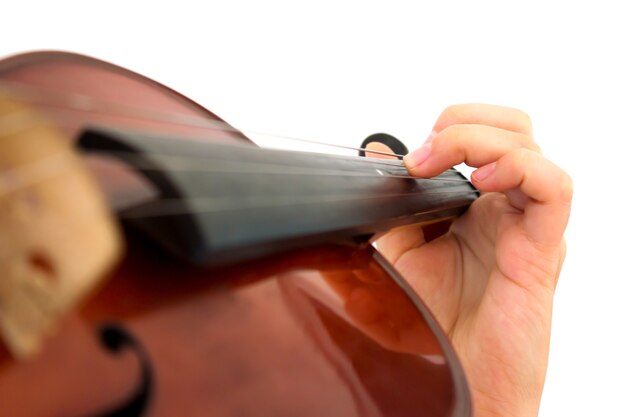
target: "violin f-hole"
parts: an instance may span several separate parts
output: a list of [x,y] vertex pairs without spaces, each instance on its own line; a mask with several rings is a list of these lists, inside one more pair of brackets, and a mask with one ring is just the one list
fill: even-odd
[[144,415],[149,405],[152,394],[154,375],[151,363],[147,352],[137,339],[133,336],[121,326],[115,323],[108,323],[103,325],[99,329],[99,333],[100,341],[104,348],[111,353],[116,354],[125,349],[129,349],[133,351],[139,361],[141,371],[140,382],[133,395],[121,405],[109,411],[97,415],[97,417],[140,417]]

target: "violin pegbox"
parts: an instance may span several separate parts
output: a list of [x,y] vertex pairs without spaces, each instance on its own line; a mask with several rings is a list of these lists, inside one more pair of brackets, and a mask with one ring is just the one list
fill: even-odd
[[17,358],[23,359],[34,355],[41,346],[45,335],[52,331],[56,322],[96,285],[118,258],[121,251],[121,241],[118,229],[106,206],[103,198],[80,158],[73,150],[71,143],[31,110],[3,93],[0,88],[0,334],[8,351]]

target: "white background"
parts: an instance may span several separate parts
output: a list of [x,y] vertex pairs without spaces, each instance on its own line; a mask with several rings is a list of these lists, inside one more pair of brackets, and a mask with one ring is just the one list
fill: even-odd
[[626,367],[624,253],[622,152],[625,148],[626,50],[626,25],[620,2],[452,2],[448,1],[408,2],[245,2],[197,3],[171,1],[164,7],[154,2],[55,2],[8,1],[3,5],[0,29],[0,56],[36,49],[61,49],[85,53],[140,72],[186,94],[238,127],[356,146],[366,136],[379,130],[397,135],[414,149],[426,138],[439,112],[454,102],[486,102],[522,108],[533,117],[536,137],[546,154],[573,175],[576,199],[568,232],[569,251],[555,300],[552,351],[540,416],[626,416],[624,401]]

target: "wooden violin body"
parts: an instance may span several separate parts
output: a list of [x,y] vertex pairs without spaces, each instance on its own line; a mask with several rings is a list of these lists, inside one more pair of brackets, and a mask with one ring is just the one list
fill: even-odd
[[[397,166],[362,165],[351,159],[258,152],[243,135],[201,107],[154,82],[103,62],[70,54],[44,53],[13,57],[0,63],[0,84],[54,124],[70,141],[89,153],[83,158],[121,223],[121,260],[101,271],[102,281],[63,313],[33,355],[18,361],[5,346],[0,351],[0,407],[2,415],[19,416],[410,416],[470,416],[468,387],[455,355],[441,330],[419,298],[376,250],[365,242],[370,234],[401,224],[447,218],[460,214],[476,196],[467,183],[455,182],[458,174],[445,174],[450,183],[444,191],[400,176]],[[24,254],[40,243],[51,238],[42,234],[24,244]],[[30,185],[0,196],[0,204],[26,190],[38,191]],[[57,255],[43,251],[46,267],[56,271]],[[0,136],[24,135],[2,129]],[[85,253],[99,253],[83,242]],[[204,126],[194,123],[199,119],[211,122]]]

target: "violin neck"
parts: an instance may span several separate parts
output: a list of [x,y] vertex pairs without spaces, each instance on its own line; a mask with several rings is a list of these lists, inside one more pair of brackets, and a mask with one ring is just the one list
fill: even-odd
[[395,160],[340,156],[259,148],[252,144],[156,136],[141,132],[104,129],[89,129],[81,137],[77,145],[86,152],[102,154],[118,159],[157,190],[158,198],[121,210],[119,216],[180,258],[199,265],[215,265],[259,257],[286,250],[316,244],[358,239],[401,225],[459,216],[479,194],[468,181],[454,169],[432,179],[417,179],[409,176],[401,161]]

